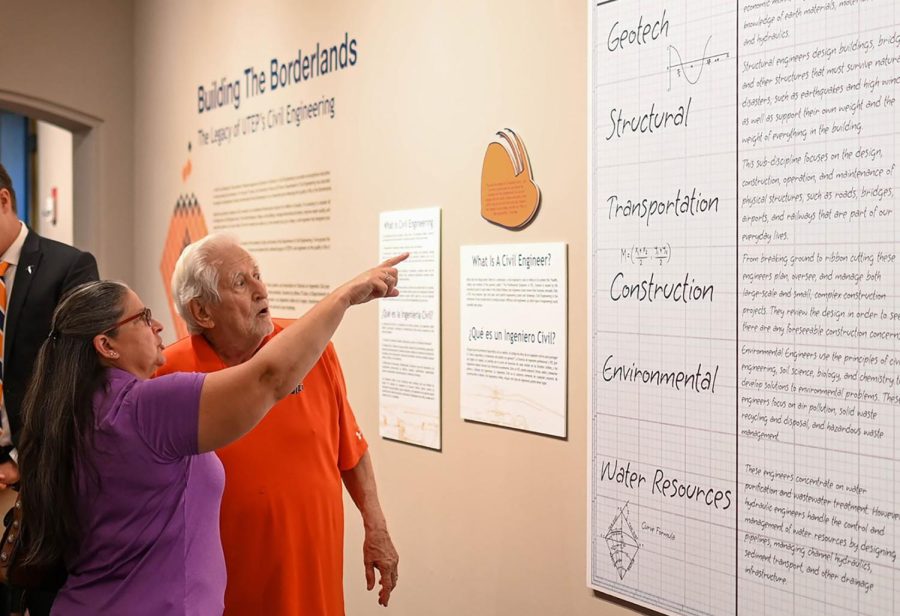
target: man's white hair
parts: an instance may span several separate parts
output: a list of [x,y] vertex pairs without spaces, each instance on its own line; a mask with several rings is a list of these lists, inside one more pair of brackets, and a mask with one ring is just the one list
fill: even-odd
[[217,289],[219,280],[219,266],[222,262],[217,257],[222,248],[240,245],[236,238],[228,234],[214,233],[188,245],[182,252],[176,264],[171,281],[171,291],[177,312],[184,319],[191,334],[200,334],[203,330],[194,319],[190,310],[190,302],[195,299],[210,303],[217,303],[222,301]]

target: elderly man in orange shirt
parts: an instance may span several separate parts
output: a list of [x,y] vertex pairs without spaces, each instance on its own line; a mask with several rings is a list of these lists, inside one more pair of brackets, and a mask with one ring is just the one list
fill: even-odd
[[[362,515],[365,532],[363,552],[368,590],[375,587],[375,568],[380,572],[379,604],[386,606],[397,581],[398,556],[388,532],[378,497],[368,447],[348,402],[342,370],[333,346],[329,345],[314,368],[289,396],[277,404],[253,432],[217,452],[225,467],[226,481],[221,510],[221,533],[228,577],[225,599],[225,615],[269,614],[283,616],[343,616],[343,514],[342,481]],[[172,280],[172,294],[177,309],[193,334],[166,348],[166,363],[158,374],[180,371],[211,372],[242,363],[282,330],[285,324],[272,320],[268,308],[267,292],[254,259],[232,237],[213,234],[187,247],[179,258]]]

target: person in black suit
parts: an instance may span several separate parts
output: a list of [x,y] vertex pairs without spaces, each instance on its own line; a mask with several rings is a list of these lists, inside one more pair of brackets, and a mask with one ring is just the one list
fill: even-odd
[[[52,315],[61,297],[71,288],[99,278],[96,261],[91,254],[40,236],[21,222],[18,216],[15,192],[6,169],[0,163],[0,268],[6,293],[5,315],[2,326],[3,339],[2,356],[2,399],[0,409],[0,491],[17,483],[19,478],[15,445],[22,424],[21,407],[33,369],[33,363],[41,346],[49,334]],[[29,593],[27,599],[30,616],[47,616],[54,593]],[[9,612],[0,607],[0,615]]]

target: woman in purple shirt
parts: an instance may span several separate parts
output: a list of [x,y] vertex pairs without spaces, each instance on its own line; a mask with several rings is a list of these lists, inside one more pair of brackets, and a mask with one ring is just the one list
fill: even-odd
[[[38,566],[64,560],[69,576],[51,611],[61,616],[104,614],[108,616],[211,615],[222,614],[226,572],[219,537],[219,507],[224,481],[222,466],[213,452],[251,431],[277,400],[289,394],[316,362],[349,306],[396,295],[397,265],[406,255],[387,261],[337,289],[243,364],[210,374],[183,373],[147,380],[164,361],[160,325],[134,292],[120,283],[101,281],[79,286],[63,299],[54,313],[51,336],[41,349],[25,404],[24,427],[20,446],[21,492],[27,539],[21,562]],[[262,318],[269,310],[264,288],[255,276],[234,286],[244,297],[243,307]]]

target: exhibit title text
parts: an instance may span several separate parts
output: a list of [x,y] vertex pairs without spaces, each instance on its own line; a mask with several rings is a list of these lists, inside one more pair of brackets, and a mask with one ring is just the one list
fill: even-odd
[[358,59],[357,40],[345,32],[344,41],[328,46],[318,42],[305,53],[303,48],[298,48],[296,55],[286,59],[274,57],[263,67],[247,66],[236,76],[213,79],[208,86],[202,84],[197,87],[197,108],[198,114],[208,113],[223,107],[232,107],[239,110],[243,98],[253,98],[308,81],[316,77],[326,75],[355,65]]

